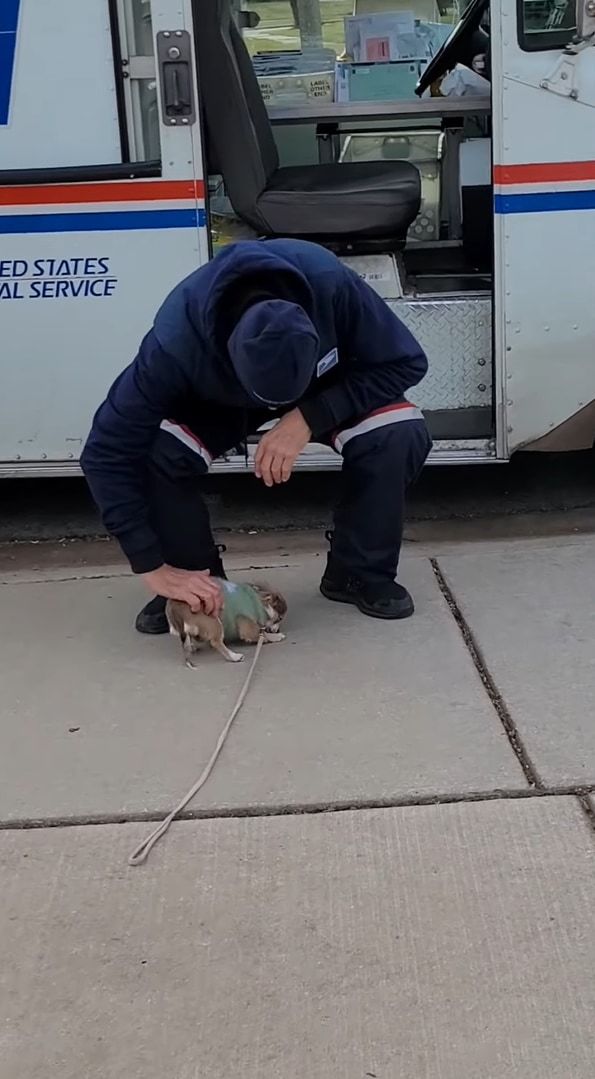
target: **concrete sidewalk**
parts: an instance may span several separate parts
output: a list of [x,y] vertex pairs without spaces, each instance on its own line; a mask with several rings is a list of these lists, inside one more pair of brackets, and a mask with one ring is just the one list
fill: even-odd
[[321,560],[311,548],[259,553],[255,570],[243,556],[229,566],[239,578],[268,577],[289,596],[288,640],[263,652],[250,694],[213,775],[190,809],[209,819],[177,823],[142,868],[128,868],[126,856],[150,828],[143,819],[164,816],[201,771],[247,670],[204,654],[195,673],[184,668],[174,640],[136,636],[130,626],[144,593],[118,566],[8,572],[0,589],[2,720],[0,731],[0,989],[6,1025],[0,1044],[1,1079],[162,1078],[315,1079],[530,1079],[590,1079],[593,1069],[595,840],[588,814],[595,773],[593,724],[595,622],[590,595],[592,540],[583,538],[412,549],[401,574],[416,596],[417,616],[405,623],[377,623],[317,595]]

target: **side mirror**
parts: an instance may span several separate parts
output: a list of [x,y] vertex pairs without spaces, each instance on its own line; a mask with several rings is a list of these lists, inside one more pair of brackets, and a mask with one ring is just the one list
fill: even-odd
[[576,15],[577,37],[580,41],[587,41],[594,38],[595,34],[595,0],[576,0]]

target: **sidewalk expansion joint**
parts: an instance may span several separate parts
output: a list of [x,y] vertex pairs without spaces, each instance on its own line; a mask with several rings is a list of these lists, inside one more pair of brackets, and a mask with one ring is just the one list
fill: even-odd
[[577,794],[578,801],[587,819],[588,824],[594,833],[595,831],[595,808],[591,800],[588,796],[589,792],[582,792]]
[[131,577],[130,570],[122,570],[120,571],[85,574],[84,572],[61,577],[51,576],[40,576],[37,570],[34,575],[27,576],[25,570],[17,576],[12,579],[4,579],[0,580],[0,587],[8,587],[16,585],[23,585],[52,584],[72,582],[80,582],[104,580],[110,580],[120,578]]
[[480,679],[507,736],[509,743],[519,763],[530,786],[544,792],[545,787],[527,751],[514,721],[490,672],[485,659],[468,623],[465,618],[436,558],[431,558],[430,561],[438,586],[457,625]]
[[[130,569],[119,569],[98,573],[87,573],[83,570],[64,576],[42,576],[43,571],[10,571],[14,576],[0,579],[0,587],[8,587],[18,585],[55,584],[60,583],[98,581],[127,578],[133,578]],[[300,568],[298,563],[282,562],[284,563],[267,563],[242,565],[234,568],[234,572],[248,572]]]
[[[524,787],[519,789],[444,793],[343,801],[306,804],[209,808],[201,807],[187,809],[175,817],[176,821],[188,821],[316,815],[364,810],[425,807],[482,802],[572,796],[579,799],[584,809],[589,804],[587,796],[595,791],[595,785],[583,786],[560,786],[548,788]],[[58,817],[17,819],[0,821],[0,831],[19,830],[159,822],[167,815],[168,809],[122,813],[77,815]],[[588,807],[595,827],[595,815]]]

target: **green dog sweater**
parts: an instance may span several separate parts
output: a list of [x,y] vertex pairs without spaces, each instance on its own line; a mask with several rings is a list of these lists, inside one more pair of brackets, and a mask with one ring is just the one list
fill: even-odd
[[265,626],[268,620],[268,616],[264,606],[258,594],[253,587],[247,584],[240,584],[222,579],[221,584],[224,591],[224,604],[221,618],[223,625],[224,639],[227,643],[239,640],[236,625],[236,619],[241,615],[255,622],[261,627]]

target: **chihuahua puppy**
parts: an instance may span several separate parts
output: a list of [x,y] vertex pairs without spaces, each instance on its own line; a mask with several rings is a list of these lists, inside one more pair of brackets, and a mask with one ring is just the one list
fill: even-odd
[[200,647],[202,643],[208,643],[229,662],[240,662],[245,658],[242,654],[229,649],[228,644],[233,642],[256,643],[262,634],[265,642],[281,642],[286,636],[278,629],[287,612],[287,605],[283,596],[262,584],[242,584],[217,578],[223,594],[223,606],[218,616],[207,615],[204,611],[193,612],[186,602],[171,599],[167,601],[166,612],[171,634],[178,637],[181,641],[185,663],[191,669],[196,668],[191,657]]

